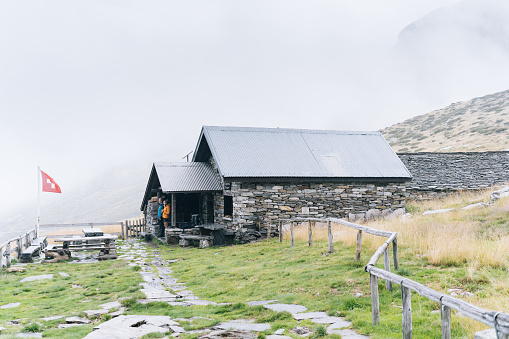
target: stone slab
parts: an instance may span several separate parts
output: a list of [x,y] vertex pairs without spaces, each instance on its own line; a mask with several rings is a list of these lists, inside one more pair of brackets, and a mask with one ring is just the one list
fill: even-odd
[[266,308],[279,312],[289,312],[293,314],[294,313],[301,313],[306,311],[307,309],[306,307],[301,305],[287,304],[265,304],[267,305],[262,305]]
[[18,307],[22,304],[19,302],[15,302],[17,303],[11,303],[0,306],[0,309],[5,309]]
[[96,316],[100,316],[101,315],[106,314],[110,311],[107,309],[102,309],[98,310],[87,310],[82,312],[85,313],[88,318]]
[[60,319],[64,317],[65,316],[51,316],[49,317],[41,318],[41,320],[48,321],[50,321]]
[[311,319],[312,322],[319,324],[330,324],[339,323],[343,321],[344,321],[344,319],[340,317],[335,317],[329,316],[327,317],[318,318],[314,319]]
[[265,305],[277,302],[277,300],[263,300],[259,301],[249,301],[247,304],[250,306],[256,306]]
[[238,330],[217,330],[212,332],[208,331],[198,336],[198,339],[221,339],[225,338],[246,339],[256,339],[257,335],[254,333],[250,331]]
[[293,339],[293,338],[289,336],[277,335],[268,335],[267,334],[266,339]]
[[121,316],[114,318],[95,327],[93,332],[87,335],[85,338],[90,339],[98,339],[109,338],[113,339],[138,338],[148,333],[157,332],[163,333],[167,332],[170,326],[178,326],[180,325],[167,316],[156,316],[134,315],[121,315]]
[[16,337],[23,338],[42,338],[42,333],[20,333],[16,335]]
[[122,306],[120,302],[118,301],[115,301],[111,302],[99,305],[100,308],[109,310],[113,308],[120,308]]
[[59,324],[58,327],[59,329],[63,329],[71,327],[80,326],[86,325],[84,324],[75,323],[71,323],[69,324]]
[[293,315],[294,319],[298,320],[311,319],[323,318],[328,317],[328,314],[325,312],[309,312],[305,313],[294,313]]
[[70,275],[64,272],[59,272],[59,275],[63,277],[69,277]]
[[488,329],[474,333],[474,339],[497,339],[497,335],[495,329],[491,328],[493,329]]
[[333,334],[333,332],[332,331],[349,327],[350,325],[351,327],[351,322],[350,322],[343,319],[341,321],[334,323],[327,327],[327,333],[329,334]]
[[186,332],[185,329],[179,326],[174,325],[169,327],[173,332],[182,333]]
[[271,326],[270,324],[266,324],[246,323],[240,323],[224,322],[226,323],[221,323],[215,326],[214,328],[218,329],[229,330],[236,330],[249,331],[260,332],[270,330]]
[[85,324],[89,324],[91,321],[85,318],[74,316],[73,317],[69,317],[65,319],[66,321],[66,323],[72,323]]
[[42,280],[49,279],[53,279],[53,274],[48,274],[44,275],[40,275],[27,277],[19,281],[22,282],[26,282]]
[[334,332],[329,334],[334,334],[341,335],[341,338],[344,339],[369,339],[369,337],[364,335],[361,335],[350,329],[344,329],[342,330],[333,330]]

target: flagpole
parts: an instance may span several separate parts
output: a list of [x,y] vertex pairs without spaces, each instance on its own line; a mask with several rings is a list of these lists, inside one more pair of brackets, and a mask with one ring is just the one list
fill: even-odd
[[36,238],[39,237],[39,221],[41,205],[41,180],[40,175],[41,175],[40,171],[40,167],[38,166],[37,178],[38,184],[38,196],[37,213],[36,232]]

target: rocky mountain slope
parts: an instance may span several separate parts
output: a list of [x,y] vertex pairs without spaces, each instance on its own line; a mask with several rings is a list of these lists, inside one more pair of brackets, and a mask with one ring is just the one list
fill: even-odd
[[422,115],[407,120],[384,129],[381,132],[396,152],[453,152],[476,151],[494,151],[509,150],[509,90],[466,101],[454,103],[444,108]]

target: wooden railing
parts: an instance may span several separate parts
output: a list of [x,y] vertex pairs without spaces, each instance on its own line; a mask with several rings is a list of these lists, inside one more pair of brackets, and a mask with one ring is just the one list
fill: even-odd
[[13,252],[17,253],[16,254],[16,258],[20,257],[23,250],[30,246],[31,242],[35,239],[36,235],[36,229],[27,232],[23,235],[9,240],[1,245],[0,246],[0,267],[10,267],[13,257]]
[[[451,308],[463,315],[480,322],[495,329],[498,339],[509,339],[509,314],[502,312],[485,310],[469,303],[446,294],[436,291],[410,279],[391,273],[390,269],[389,246],[393,245],[393,256],[395,269],[399,268],[397,233],[375,229],[334,218],[321,219],[313,218],[296,218],[298,219],[282,220],[278,222],[280,237],[278,241],[282,242],[283,222],[290,222],[290,230],[291,246],[294,246],[294,224],[308,222],[308,240],[310,247],[312,243],[312,222],[328,223],[328,234],[329,252],[333,254],[333,237],[331,223],[337,223],[358,230],[355,259],[359,261],[362,241],[362,232],[387,238],[385,242],[377,249],[365,267],[365,271],[370,274],[371,299],[372,303],[372,325],[378,325],[380,321],[378,278],[384,279],[388,290],[392,291],[392,283],[401,285],[402,301],[402,330],[404,339],[412,338],[411,290],[441,305],[442,339],[451,339]],[[384,259],[384,269],[374,267],[383,253]]]

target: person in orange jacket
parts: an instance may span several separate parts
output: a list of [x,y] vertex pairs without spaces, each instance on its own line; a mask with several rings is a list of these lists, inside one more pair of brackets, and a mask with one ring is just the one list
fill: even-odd
[[170,215],[170,205],[168,201],[169,200],[164,200],[164,206],[162,214],[163,219],[163,223],[166,230],[168,228],[168,224]]

